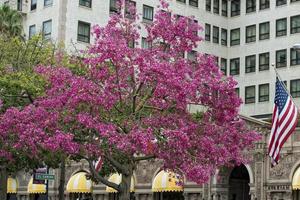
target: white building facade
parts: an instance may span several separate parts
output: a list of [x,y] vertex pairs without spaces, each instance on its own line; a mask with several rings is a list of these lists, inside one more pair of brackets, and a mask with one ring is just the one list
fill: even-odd
[[[197,51],[204,53],[215,55],[218,59],[219,64],[227,75],[232,75],[238,82],[237,91],[244,102],[240,114],[262,118],[270,117],[273,105],[275,82],[275,67],[296,101],[300,106],[300,66],[300,53],[292,49],[293,44],[300,42],[300,0],[294,0],[207,0],[172,0],[171,9],[175,14],[194,16],[199,23],[204,27],[205,31],[200,33],[204,39]],[[105,25],[114,9],[114,0],[8,0],[0,0],[0,4],[8,4],[22,12],[24,16],[24,33],[27,38],[39,32],[43,32],[44,36],[56,42],[63,41],[68,49],[83,49],[91,42],[90,31],[94,24]],[[142,15],[141,21],[151,21],[159,2],[158,0],[136,0],[137,11]],[[141,36],[146,37],[146,32],[142,30]]]

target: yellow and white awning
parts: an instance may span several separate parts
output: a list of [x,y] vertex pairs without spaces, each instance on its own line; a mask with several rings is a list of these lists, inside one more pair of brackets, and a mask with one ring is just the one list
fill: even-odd
[[300,190],[300,166],[296,171],[293,176],[292,183],[292,189],[295,190]]
[[17,193],[17,183],[16,179],[12,178],[9,177],[7,180],[7,193]]
[[27,189],[29,194],[45,193],[46,193],[46,185],[44,184],[33,184],[33,178],[31,178],[29,182],[28,187]]
[[[118,185],[121,183],[122,179],[122,175],[117,173],[114,174],[113,174],[109,177],[108,181],[112,182]],[[135,186],[134,179],[132,176],[131,179],[130,192],[134,192],[135,190]],[[114,189],[110,187],[106,187],[106,192],[111,193],[116,193],[118,192]]]
[[160,171],[156,176],[153,181],[152,186],[152,191],[155,192],[179,192],[183,191],[183,186],[179,184],[182,182],[179,175],[172,172],[162,171]]
[[88,173],[84,172],[80,172],[75,174],[74,174],[69,180],[67,184],[67,188],[66,189],[68,193],[91,193],[92,191],[92,182],[91,180],[87,180],[86,175]]

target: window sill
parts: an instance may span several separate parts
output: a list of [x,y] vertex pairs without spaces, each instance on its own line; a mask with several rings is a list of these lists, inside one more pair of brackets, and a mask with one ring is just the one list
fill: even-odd
[[92,10],[92,8],[90,7],[80,5],[77,7],[89,10]]
[[152,24],[153,22],[153,20],[148,19],[144,19],[143,17],[142,22],[142,23],[147,24]]
[[53,6],[53,4],[49,5],[44,5],[44,9],[46,9]]
[[78,44],[86,45],[90,45],[90,43],[85,42],[78,40],[76,40]]
[[262,12],[271,10],[270,7],[268,8],[260,9],[257,11]]

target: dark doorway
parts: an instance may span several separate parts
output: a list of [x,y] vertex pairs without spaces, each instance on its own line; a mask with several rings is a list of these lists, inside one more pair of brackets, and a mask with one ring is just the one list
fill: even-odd
[[184,200],[183,192],[157,192],[155,193],[154,194],[154,200]]
[[240,165],[240,166],[235,167],[232,171],[230,175],[229,182],[229,200],[251,200],[251,196],[249,195],[250,189],[249,182],[250,184],[250,179],[249,174],[247,169],[244,165]]
[[17,195],[15,194],[7,194],[7,200],[17,200]]

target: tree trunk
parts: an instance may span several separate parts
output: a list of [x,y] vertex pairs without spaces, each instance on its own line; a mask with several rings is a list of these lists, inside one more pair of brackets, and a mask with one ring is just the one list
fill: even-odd
[[59,191],[59,200],[63,200],[65,199],[64,194],[65,177],[65,158],[63,158],[61,162],[60,169],[60,176]]
[[127,176],[122,174],[122,181],[120,185],[121,191],[119,193],[119,200],[130,200],[130,192],[131,178],[132,174],[131,172],[129,176]]
[[6,200],[7,198],[7,180],[8,176],[7,172],[6,167],[0,167],[0,199],[2,200]]

